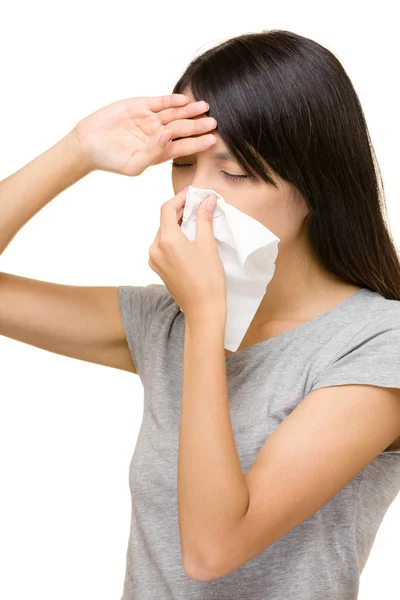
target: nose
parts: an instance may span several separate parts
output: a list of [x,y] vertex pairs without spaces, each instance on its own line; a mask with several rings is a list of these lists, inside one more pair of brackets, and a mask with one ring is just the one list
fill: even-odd
[[196,171],[194,174],[190,183],[192,187],[203,189],[213,189],[216,191],[218,191],[216,187],[213,187],[213,180],[215,176],[210,169],[210,173],[207,169],[201,169],[197,167]]
[[198,178],[194,177],[190,185],[193,187],[203,189],[209,189],[209,186],[206,181],[202,181]]
[[211,190],[221,195],[222,197],[222,192],[218,191],[217,186],[213,186],[213,184],[209,179],[208,182],[203,180],[203,181],[194,180],[191,182],[191,186],[195,188],[205,190],[203,189]]

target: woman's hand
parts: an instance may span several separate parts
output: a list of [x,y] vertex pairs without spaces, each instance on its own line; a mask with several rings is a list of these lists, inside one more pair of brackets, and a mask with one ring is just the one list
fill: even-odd
[[161,223],[155,239],[149,250],[149,266],[160,276],[171,295],[185,314],[185,318],[192,322],[213,318],[221,319],[226,325],[226,282],[225,271],[219,255],[217,244],[213,234],[213,219],[214,209],[207,211],[207,202],[212,195],[205,198],[198,208],[196,218],[196,236],[193,241],[189,240],[182,231],[178,223],[182,215],[186,199],[186,188],[161,206]]
[[[190,119],[208,111],[210,107],[204,101],[192,102],[182,94],[172,94],[163,96],[130,98],[118,101],[96,111],[77,123],[73,131],[76,135],[81,161],[87,164],[89,170],[103,170],[130,176],[140,175],[148,166],[158,164],[170,159],[202,151],[211,146],[216,140],[212,134],[203,135],[217,126],[214,118]],[[167,143],[174,137],[184,138],[175,142]]]

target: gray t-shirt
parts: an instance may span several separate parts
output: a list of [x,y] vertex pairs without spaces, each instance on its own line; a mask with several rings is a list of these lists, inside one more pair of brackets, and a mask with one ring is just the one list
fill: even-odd
[[[314,514],[258,555],[227,575],[210,581],[196,581],[188,578],[183,570],[179,530],[177,496],[177,465],[181,404],[184,330],[185,316],[164,285],[152,284],[146,286],[119,286],[119,304],[129,347],[144,389],[144,409],[142,422],[129,470],[129,479],[132,501],[131,529],[126,557],[126,572],[122,600],[354,600],[358,597],[359,580],[383,517],[400,490],[400,451],[382,452],[334,497]],[[231,421],[242,472],[248,471],[265,441],[306,395],[315,389],[340,384],[365,384],[400,388],[400,301],[387,299],[378,293],[362,288],[333,308],[306,322],[275,337],[245,348],[225,357]]]

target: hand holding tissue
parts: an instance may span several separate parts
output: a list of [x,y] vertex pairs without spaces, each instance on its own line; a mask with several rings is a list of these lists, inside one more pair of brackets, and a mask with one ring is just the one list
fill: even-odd
[[214,212],[213,223],[214,237],[217,243],[219,255],[225,271],[227,296],[227,316],[224,346],[229,351],[236,351],[244,337],[265,294],[267,285],[273,277],[280,239],[258,221],[230,205],[214,189],[196,188],[189,185],[186,195],[186,201],[182,219],[181,230],[190,241],[194,240],[196,236],[196,214],[198,206],[207,195],[214,193],[217,198],[217,204]]

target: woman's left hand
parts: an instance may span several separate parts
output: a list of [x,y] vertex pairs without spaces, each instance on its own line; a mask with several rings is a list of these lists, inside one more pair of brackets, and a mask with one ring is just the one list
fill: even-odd
[[185,314],[185,318],[192,322],[216,317],[226,323],[226,280],[224,268],[220,258],[216,241],[213,234],[213,219],[215,206],[211,211],[207,209],[207,202],[210,196],[204,199],[198,207],[196,218],[196,236],[193,241],[189,240],[181,230],[179,222],[183,214],[187,190],[185,189],[161,206],[161,223],[155,239],[149,250],[149,267],[160,276],[171,295]]

